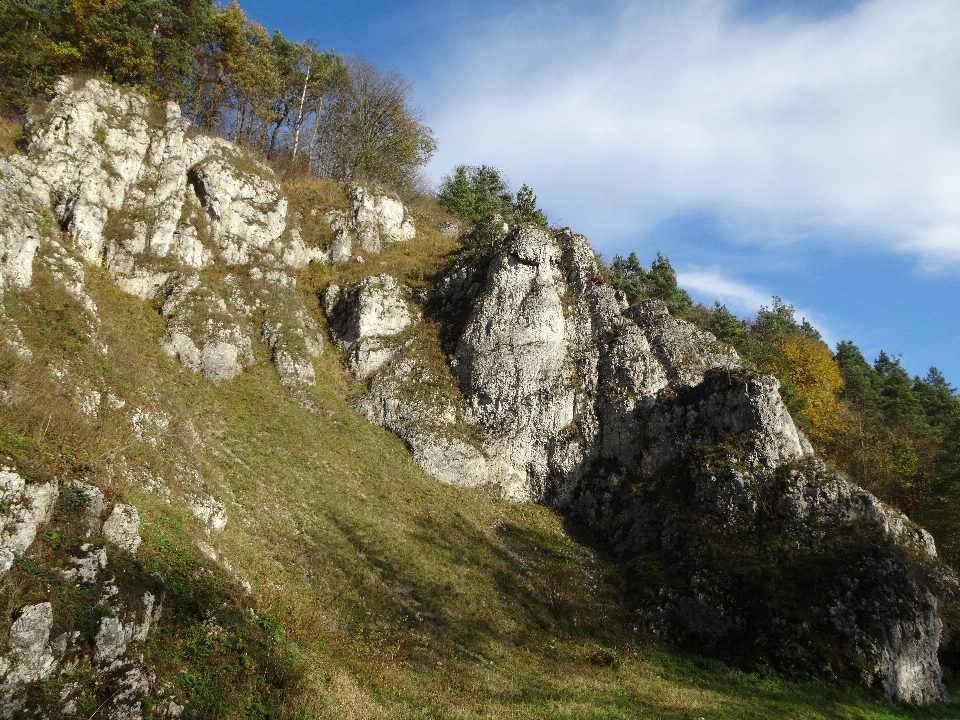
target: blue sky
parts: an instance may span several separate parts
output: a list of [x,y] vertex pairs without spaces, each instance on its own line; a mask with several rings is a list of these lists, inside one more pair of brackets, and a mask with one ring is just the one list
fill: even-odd
[[635,250],[643,262],[666,253],[694,298],[710,304],[716,297],[744,317],[778,294],[821,329],[827,341],[853,340],[871,361],[881,350],[901,355],[909,372],[922,375],[934,364],[957,386],[960,380],[960,2],[942,0],[612,0],[598,2],[379,0],[269,3],[240,1],[252,18],[297,40],[313,38],[323,47],[360,55],[412,79],[424,121],[434,129],[440,146],[427,172],[435,182],[457,164],[493,164],[514,184],[531,183],[549,217],[586,235],[606,257]]

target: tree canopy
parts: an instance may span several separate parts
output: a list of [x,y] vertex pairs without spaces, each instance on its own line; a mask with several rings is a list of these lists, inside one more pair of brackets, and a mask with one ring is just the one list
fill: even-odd
[[60,75],[86,73],[138,89],[150,98],[177,101],[198,129],[221,136],[280,161],[291,161],[313,173],[341,180],[370,180],[397,187],[410,185],[437,147],[432,132],[409,106],[411,85],[402,75],[382,71],[359,58],[347,63],[341,55],[318,48],[317,41],[295,42],[252,21],[235,0],[221,7],[208,0],[8,0],[0,4],[0,105],[5,112],[21,116],[34,99],[48,96]]
[[470,232],[465,236],[465,241],[472,250],[484,252],[509,228],[524,223],[532,223],[541,227],[548,227],[547,215],[538,207],[536,195],[530,186],[525,182],[514,196],[507,180],[497,168],[485,165],[478,166],[458,165],[452,173],[444,177],[437,192],[437,199],[444,209],[459,216],[472,225]]
[[642,266],[636,254],[632,253],[625,259],[617,254],[605,271],[611,286],[625,293],[628,301],[632,304],[642,300],[656,298],[662,300],[673,315],[687,318],[694,305],[688,293],[677,286],[677,276],[668,258],[659,253],[648,270]]
[[413,184],[417,170],[429,160],[436,148],[436,142],[430,129],[421,123],[406,104],[413,89],[411,83],[399,73],[383,71],[360,58],[349,63],[353,83],[343,85],[334,96],[320,123],[320,138],[318,152],[318,169],[321,174],[341,181],[364,180],[380,180],[395,186],[408,186]]

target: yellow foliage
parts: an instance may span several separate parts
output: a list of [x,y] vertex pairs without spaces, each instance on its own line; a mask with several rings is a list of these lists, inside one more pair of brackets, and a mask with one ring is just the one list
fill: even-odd
[[828,348],[823,342],[800,335],[788,335],[781,344],[781,360],[778,374],[781,380],[792,384],[797,395],[805,404],[802,413],[810,420],[813,436],[822,440],[830,440],[832,436],[842,426],[842,407],[836,396],[844,384],[839,365]]

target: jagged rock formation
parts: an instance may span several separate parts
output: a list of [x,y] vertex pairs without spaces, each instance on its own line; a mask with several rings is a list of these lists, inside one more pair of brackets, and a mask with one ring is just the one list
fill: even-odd
[[[123,91],[96,80],[81,82],[63,78],[43,116],[28,120],[26,153],[0,162],[0,277],[3,287],[25,288],[31,285],[34,258],[42,244],[57,245],[57,230],[66,234],[82,261],[103,266],[119,287],[160,307],[168,328],[161,342],[166,351],[215,384],[234,379],[255,361],[253,343],[259,339],[271,349],[273,363],[285,384],[295,390],[315,383],[312,359],[322,352],[323,342],[317,326],[298,295],[293,272],[312,261],[337,262],[350,257],[352,238],[367,252],[377,253],[388,243],[409,240],[415,235],[415,225],[401,202],[358,185],[350,189],[351,212],[330,217],[335,228],[345,228],[331,250],[305,246],[297,225],[287,220],[287,202],[271,170],[226,141],[193,133],[174,103],[159,109],[134,92]],[[77,293],[83,295],[83,268],[59,249],[63,261]],[[5,317],[7,342],[17,344],[18,332]],[[204,272],[214,267],[230,269],[224,278],[212,277]],[[96,308],[86,299],[94,323]]]
[[356,288],[342,295],[338,285],[331,283],[324,291],[322,301],[325,313],[335,322],[331,327],[331,335],[348,354],[347,367],[354,376],[362,379],[370,376],[396,355],[398,348],[392,345],[389,340],[402,332],[416,320],[408,308],[407,301],[411,294],[408,288],[399,285],[393,277],[384,274],[365,278]]
[[[782,666],[857,680],[896,700],[924,703],[947,699],[936,654],[941,627],[931,586],[922,585],[912,567],[938,568],[933,539],[901,515],[825,468],[782,404],[776,379],[747,372],[733,351],[689,323],[672,317],[655,299],[632,308],[603,281],[592,249],[583,236],[524,226],[509,235],[484,267],[462,259],[447,274],[427,309],[445,322],[455,388],[421,355],[416,339],[366,367],[358,376],[372,375],[368,393],[358,404],[365,416],[401,435],[422,467],[446,483],[493,487],[512,499],[547,502],[598,529],[640,572],[659,579],[637,611],[652,631],[671,641],[757,654]],[[337,338],[360,338],[363,333],[357,302],[342,304],[326,303]],[[373,278],[356,289],[331,291],[362,298]],[[955,583],[947,570],[938,569],[942,582]]]
[[49,521],[53,506],[58,494],[58,485],[55,479],[45,483],[35,483],[27,484],[21,476],[8,468],[0,468],[0,505],[7,510],[0,516],[0,577],[10,569],[16,556],[22,554],[33,542],[40,526]]

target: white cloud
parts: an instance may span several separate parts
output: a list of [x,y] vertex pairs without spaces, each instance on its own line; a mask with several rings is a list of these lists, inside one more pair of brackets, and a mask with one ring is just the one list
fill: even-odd
[[844,236],[914,253],[930,266],[960,262],[960,2],[953,0],[867,0],[849,12],[818,19],[782,15],[751,19],[735,12],[733,0],[624,1],[589,5],[574,3],[527,4],[509,16],[465,30],[457,52],[444,69],[445,81],[426,90],[429,118],[442,142],[431,170],[437,178],[457,163],[488,163],[500,167],[514,183],[531,182],[549,212],[590,235],[613,237],[642,232],[680,213],[711,213],[738,238],[783,242],[816,235]]
[[[761,307],[771,307],[774,293],[768,291],[732,278],[720,269],[715,268],[707,270],[695,268],[677,273],[678,285],[690,292],[694,299],[708,305],[717,299],[732,312],[742,318],[753,318]],[[837,336],[831,329],[825,317],[809,308],[795,307],[795,316],[798,322],[806,318],[821,334],[828,345],[832,347],[837,343]],[[794,305],[788,298],[782,298],[783,302]]]
[[730,278],[718,270],[691,270],[678,273],[678,285],[692,293],[706,303],[717,300],[726,305],[733,312],[743,317],[753,316],[762,305],[770,306],[772,294]]

